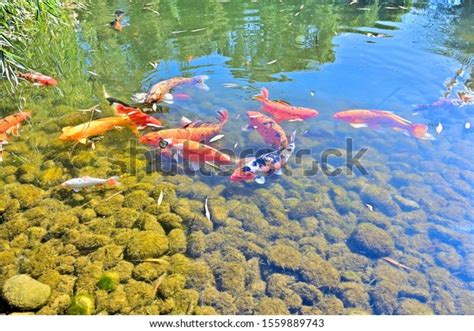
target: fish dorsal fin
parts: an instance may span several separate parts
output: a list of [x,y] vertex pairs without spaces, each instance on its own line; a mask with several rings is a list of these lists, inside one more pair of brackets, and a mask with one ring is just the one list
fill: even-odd
[[391,111],[382,110],[377,112],[387,115],[393,118],[406,124],[411,124],[412,122],[395,114],[395,113]]
[[279,100],[274,100],[274,102],[275,102],[286,105],[290,106],[292,105],[288,102],[284,100],[278,99]]

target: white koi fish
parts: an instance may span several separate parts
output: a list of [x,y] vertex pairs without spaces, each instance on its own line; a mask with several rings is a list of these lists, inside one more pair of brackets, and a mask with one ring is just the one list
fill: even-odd
[[87,176],[83,176],[85,177],[75,178],[71,179],[61,184],[61,186],[71,188],[73,191],[78,192],[82,189],[87,187],[101,185],[105,185],[116,186],[120,185],[119,178],[118,176],[114,176],[107,179],[96,178]]

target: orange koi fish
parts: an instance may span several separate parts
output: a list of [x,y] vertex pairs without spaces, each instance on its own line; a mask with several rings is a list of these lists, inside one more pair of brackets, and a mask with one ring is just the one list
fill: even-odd
[[208,141],[220,133],[229,118],[229,113],[223,109],[217,112],[218,123],[208,122],[203,122],[198,120],[192,121],[185,118],[181,120],[183,128],[162,130],[158,132],[147,133],[140,138],[141,143],[156,147],[159,146],[160,141],[171,138],[188,140],[200,142],[206,142]]
[[53,78],[42,74],[36,73],[19,73],[18,76],[19,77],[29,81],[35,84],[43,86],[55,86],[59,83]]
[[430,140],[434,140],[434,138],[428,131],[428,127],[423,124],[413,124],[409,121],[388,111],[359,109],[354,109],[345,111],[338,112],[333,115],[334,118],[348,123],[355,128],[359,128],[368,127],[375,130],[379,129],[381,127],[389,127],[397,131],[400,131],[408,135],[410,135],[419,139]]
[[180,77],[176,77],[166,80],[159,82],[152,86],[148,93],[139,93],[135,95],[135,100],[138,102],[142,102],[148,104],[154,104],[162,102],[173,103],[173,97],[170,93],[171,90],[179,86],[186,85],[191,85],[206,91],[210,88],[204,83],[209,77],[205,75],[201,75],[190,78]]
[[232,161],[229,155],[225,154],[210,146],[191,140],[171,138],[168,138],[160,141],[159,145],[162,154],[173,158],[178,161],[179,157],[181,157],[189,162],[190,168],[195,171],[199,169],[199,165],[208,162],[220,165],[230,164]]
[[129,117],[125,116],[119,116],[115,117],[111,117],[95,120],[78,125],[73,127],[69,126],[62,129],[62,133],[59,138],[64,141],[76,141],[85,144],[87,143],[89,138],[102,135],[107,132],[115,128],[127,127],[131,130],[134,135],[138,136],[139,134],[137,128],[135,124]]
[[313,109],[293,106],[286,102],[281,100],[275,101],[269,99],[269,92],[267,88],[262,88],[260,94],[253,97],[256,101],[257,100],[261,102],[264,110],[274,116],[276,122],[286,121],[301,121],[318,116],[319,112]]
[[7,134],[11,134],[15,136],[18,136],[21,123],[27,119],[31,116],[31,112],[21,112],[16,114],[8,116],[2,119],[0,119],[0,140],[7,140]]
[[16,114],[8,116],[0,120],[0,162],[3,162],[3,145],[8,144],[8,139],[7,135],[11,134],[15,136],[19,136],[19,130],[21,123],[27,119],[31,116],[31,112],[21,112]]
[[162,127],[161,122],[157,119],[153,117],[142,112],[140,109],[132,107],[129,105],[117,99],[108,97],[107,99],[111,105],[113,105],[117,113],[117,114],[126,115],[138,126],[138,129],[143,129],[147,127],[160,128]]
[[281,147],[285,148],[288,144],[288,140],[286,135],[284,131],[281,126],[276,123],[273,119],[265,115],[258,112],[252,111],[248,111],[247,114],[249,120],[249,124],[242,129],[245,131],[251,131],[255,128],[265,142],[272,145],[276,147]]

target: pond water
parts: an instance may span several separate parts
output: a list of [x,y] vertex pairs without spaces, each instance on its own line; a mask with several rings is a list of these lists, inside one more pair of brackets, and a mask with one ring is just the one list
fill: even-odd
[[[32,67],[59,79],[58,88],[37,88],[23,81],[15,96],[3,99],[0,111],[5,117],[20,108],[33,110],[32,119],[21,128],[21,135],[5,146],[4,160],[0,168],[0,185],[4,187],[0,204],[0,285],[15,274],[26,273],[52,287],[52,296],[37,313],[180,314],[474,314],[474,227],[473,204],[474,182],[472,89],[474,25],[472,1],[315,1],[97,1],[78,12],[74,29],[66,27],[55,36],[45,35],[32,42]],[[224,138],[211,145],[236,157],[270,148],[257,133],[240,130],[247,122],[247,110],[261,111],[261,104],[251,98],[266,86],[272,99],[319,110],[319,116],[303,121],[280,123],[287,134],[296,131],[296,151],[282,175],[270,175],[262,186],[254,182],[236,183],[206,165],[207,173],[176,173],[150,165],[157,155],[139,143],[127,129],[110,131],[94,147],[59,141],[62,127],[113,114],[104,97],[104,93],[129,103],[134,93],[148,91],[154,83],[176,76],[190,77],[207,74],[209,91],[190,87],[174,90],[175,102],[153,114],[167,127],[178,127],[180,118],[214,120],[217,109],[226,108],[231,116],[223,130]],[[414,123],[426,124],[435,140],[424,140],[389,129],[356,128],[333,118],[334,113],[349,109],[377,109],[390,111]],[[109,177],[121,176],[119,188],[95,187],[76,192],[59,186],[66,180],[81,176]],[[115,10],[125,11],[123,31],[115,31],[108,26]],[[361,169],[347,170],[350,148],[354,157],[362,149]],[[80,295],[92,302],[92,309],[77,308]],[[98,104],[101,112],[78,112]],[[114,284],[113,289],[102,287],[104,276]],[[2,302],[0,312],[16,311]],[[472,95],[461,103],[458,92]],[[432,104],[445,97],[454,103]],[[204,216],[208,201],[210,221]]]

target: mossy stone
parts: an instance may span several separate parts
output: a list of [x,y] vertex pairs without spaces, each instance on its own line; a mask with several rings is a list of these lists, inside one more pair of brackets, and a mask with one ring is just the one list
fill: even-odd
[[179,253],[183,253],[186,251],[186,247],[187,243],[186,236],[183,230],[181,229],[172,229],[168,234],[169,246],[169,250],[171,254]]
[[360,223],[351,235],[349,241],[350,248],[358,253],[371,257],[377,258],[390,255],[394,250],[394,245],[393,241],[387,232],[369,223]]
[[171,274],[173,275],[166,276],[162,282],[158,289],[158,293],[163,297],[166,298],[171,297],[178,291],[183,289],[186,283],[186,277],[180,274]]
[[2,292],[4,297],[8,304],[21,310],[34,310],[46,304],[51,294],[51,287],[36,280],[27,275],[18,275],[8,279],[3,286]]
[[401,315],[432,315],[434,314],[432,309],[426,305],[416,300],[412,299],[404,299],[397,308],[395,312],[396,314]]
[[110,292],[114,291],[117,287],[120,281],[120,275],[116,272],[110,272],[110,271],[103,274],[102,274],[98,281],[97,286],[100,290],[104,290],[105,291]]
[[125,253],[128,259],[135,260],[143,260],[149,258],[155,258],[159,257],[163,255],[168,251],[169,245],[168,239],[165,235],[157,233],[150,231],[141,231],[133,234],[130,239],[126,247]]
[[291,246],[281,243],[269,247],[267,251],[266,256],[270,264],[283,269],[295,270],[301,267],[302,258],[300,252],[295,248]]
[[283,300],[276,298],[272,298],[264,297],[266,298],[262,298],[256,308],[256,313],[259,315],[289,315],[290,313],[287,308],[286,305]]

